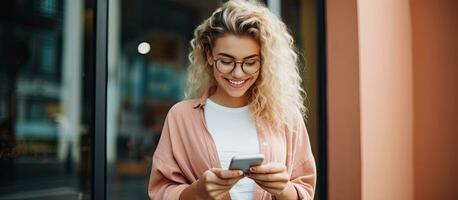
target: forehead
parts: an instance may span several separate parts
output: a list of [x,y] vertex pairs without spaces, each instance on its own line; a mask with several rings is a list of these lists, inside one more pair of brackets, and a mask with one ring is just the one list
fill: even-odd
[[243,58],[255,54],[260,55],[260,46],[258,42],[251,36],[247,35],[242,35],[240,36],[232,34],[226,34],[215,39],[215,43],[212,51],[213,55],[217,55],[219,53],[223,53],[228,54],[236,58]]

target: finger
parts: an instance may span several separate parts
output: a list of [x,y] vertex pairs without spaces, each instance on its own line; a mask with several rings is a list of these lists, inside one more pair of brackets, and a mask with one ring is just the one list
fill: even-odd
[[268,182],[285,182],[289,180],[289,178],[287,174],[286,173],[260,174],[251,173],[246,175],[247,177],[252,179],[255,180],[263,181]]
[[286,183],[284,182],[271,182],[257,181],[256,179],[255,183],[256,183],[261,187],[266,188],[264,189],[277,190],[281,190],[285,188],[286,187]]
[[208,191],[210,193],[214,193],[220,191],[225,191],[228,187],[229,186],[225,186],[213,183],[210,183],[205,186],[206,188],[205,187],[206,191]]
[[233,186],[225,186],[213,184],[210,184],[205,187],[208,187],[207,190],[211,197],[216,198],[214,199],[219,199],[218,196],[222,198],[223,197],[229,192],[232,187]]
[[226,179],[222,179],[216,176],[213,177],[210,177],[207,181],[210,183],[217,184],[223,186],[231,186],[235,184],[237,182],[242,178],[244,177],[242,176],[234,178]]
[[276,189],[263,186],[260,186],[263,190],[273,195],[273,196],[277,196],[277,195],[282,193],[284,190],[285,189]]
[[212,196],[214,197],[214,199],[220,200],[218,199],[223,199],[226,194],[227,194],[229,190],[225,190],[227,191],[219,191],[215,192]]
[[278,163],[268,163],[268,164],[257,166],[255,166],[250,168],[250,173],[277,173],[282,171],[286,171],[286,167],[284,164]]
[[215,180],[215,184],[218,184],[224,186],[232,186],[237,183],[240,179],[239,178],[235,178],[233,179],[220,179],[216,181]]
[[240,177],[244,174],[243,173],[241,170],[229,170],[218,168],[213,168],[212,171],[216,175],[220,178],[225,179],[230,179]]
[[218,200],[223,198],[224,196],[228,191],[229,190],[215,190],[217,191],[213,191],[209,193],[210,197],[211,197],[210,199]]

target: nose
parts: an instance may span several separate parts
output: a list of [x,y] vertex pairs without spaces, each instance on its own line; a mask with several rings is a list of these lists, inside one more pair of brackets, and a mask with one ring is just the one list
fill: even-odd
[[232,72],[232,76],[235,78],[241,78],[243,77],[245,73],[243,71],[242,67],[243,63],[236,63],[236,65],[233,71]]

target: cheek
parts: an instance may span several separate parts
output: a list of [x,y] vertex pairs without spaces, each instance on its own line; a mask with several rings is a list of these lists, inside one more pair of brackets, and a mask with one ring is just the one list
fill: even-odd
[[212,70],[212,74],[214,79],[217,81],[221,80],[223,78],[219,75],[221,74],[217,74],[219,73],[214,70]]
[[259,73],[257,74],[255,76],[254,75],[252,79],[253,81],[252,80],[253,84],[257,82],[258,80],[259,82],[258,78],[259,80]]
[[220,74],[214,70],[213,73],[213,78],[215,79],[215,83],[218,85],[221,85],[222,86],[226,84],[226,81],[223,75]]

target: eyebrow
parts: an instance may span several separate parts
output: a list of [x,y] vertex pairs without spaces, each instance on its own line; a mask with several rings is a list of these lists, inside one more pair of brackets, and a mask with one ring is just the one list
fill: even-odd
[[[219,53],[216,55],[221,55],[227,57],[233,58],[234,60],[235,57],[231,55],[224,53]],[[259,57],[259,55],[257,54],[252,54],[254,55],[247,56],[242,59],[247,59],[255,57]]]

